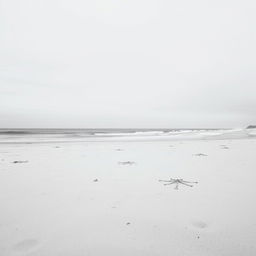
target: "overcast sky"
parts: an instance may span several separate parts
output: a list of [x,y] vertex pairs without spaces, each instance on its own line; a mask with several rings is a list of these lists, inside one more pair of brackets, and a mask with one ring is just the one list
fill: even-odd
[[201,0],[42,0],[0,0],[0,127],[134,127],[238,127],[256,124],[256,4],[253,0],[217,0],[211,1]]

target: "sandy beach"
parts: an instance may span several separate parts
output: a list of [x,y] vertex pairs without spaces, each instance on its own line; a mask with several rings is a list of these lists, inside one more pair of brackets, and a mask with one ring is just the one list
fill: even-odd
[[0,256],[256,256],[256,107],[256,2],[251,0],[240,1],[138,0],[46,0],[40,1],[0,0]]
[[[109,255],[114,256],[158,256],[166,255],[181,256],[185,255],[198,256],[237,255],[249,256],[256,255],[256,209],[254,198],[256,191],[255,181],[256,151],[255,129],[249,131],[242,130],[226,131],[196,131],[176,135],[151,133],[146,136],[120,136],[80,138],[72,137],[65,139],[55,136],[44,138],[40,136],[1,136],[0,141],[0,256],[28,255],[33,256],[78,256],[82,255],[95,256]],[[168,180],[172,178],[195,182],[192,187],[181,184],[176,189],[176,184],[166,185],[158,180]]]

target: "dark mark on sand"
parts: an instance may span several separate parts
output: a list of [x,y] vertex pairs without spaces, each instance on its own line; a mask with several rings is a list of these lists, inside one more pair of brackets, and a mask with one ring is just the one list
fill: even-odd
[[27,163],[29,161],[19,161],[17,160],[12,162],[16,164],[17,163]]
[[129,161],[126,161],[122,162],[118,162],[118,164],[123,165],[131,165],[135,164],[135,162]]
[[201,153],[197,153],[199,154],[194,154],[194,156],[208,156],[208,155]]

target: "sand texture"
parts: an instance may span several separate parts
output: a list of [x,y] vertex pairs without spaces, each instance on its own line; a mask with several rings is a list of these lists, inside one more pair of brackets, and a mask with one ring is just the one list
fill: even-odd
[[[116,137],[86,140],[80,141],[69,139],[68,143],[50,140],[46,143],[35,143],[23,137],[16,144],[13,138],[1,140],[0,149],[0,256],[28,255],[33,256],[104,256],[161,256],[165,255],[180,256],[251,256],[256,255],[256,207],[255,203],[256,187],[255,183],[256,173],[256,142],[254,134],[245,136],[245,132],[226,133],[201,136],[200,132],[194,133],[195,139],[184,137],[172,139],[168,136],[160,136],[150,135],[150,139],[143,137]],[[198,183],[177,184],[178,179]],[[174,181],[168,185],[158,180]]]

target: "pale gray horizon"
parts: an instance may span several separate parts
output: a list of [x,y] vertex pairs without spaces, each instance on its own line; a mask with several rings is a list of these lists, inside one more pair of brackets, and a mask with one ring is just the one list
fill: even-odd
[[193,1],[141,0],[97,0],[93,1],[81,0],[46,0],[42,1],[28,0],[0,0],[0,128],[106,128],[111,127],[116,128],[135,127],[140,128],[209,127],[244,127],[250,124],[256,124],[256,46],[256,5],[254,1],[235,1],[227,0],[207,1],[197,0]]

